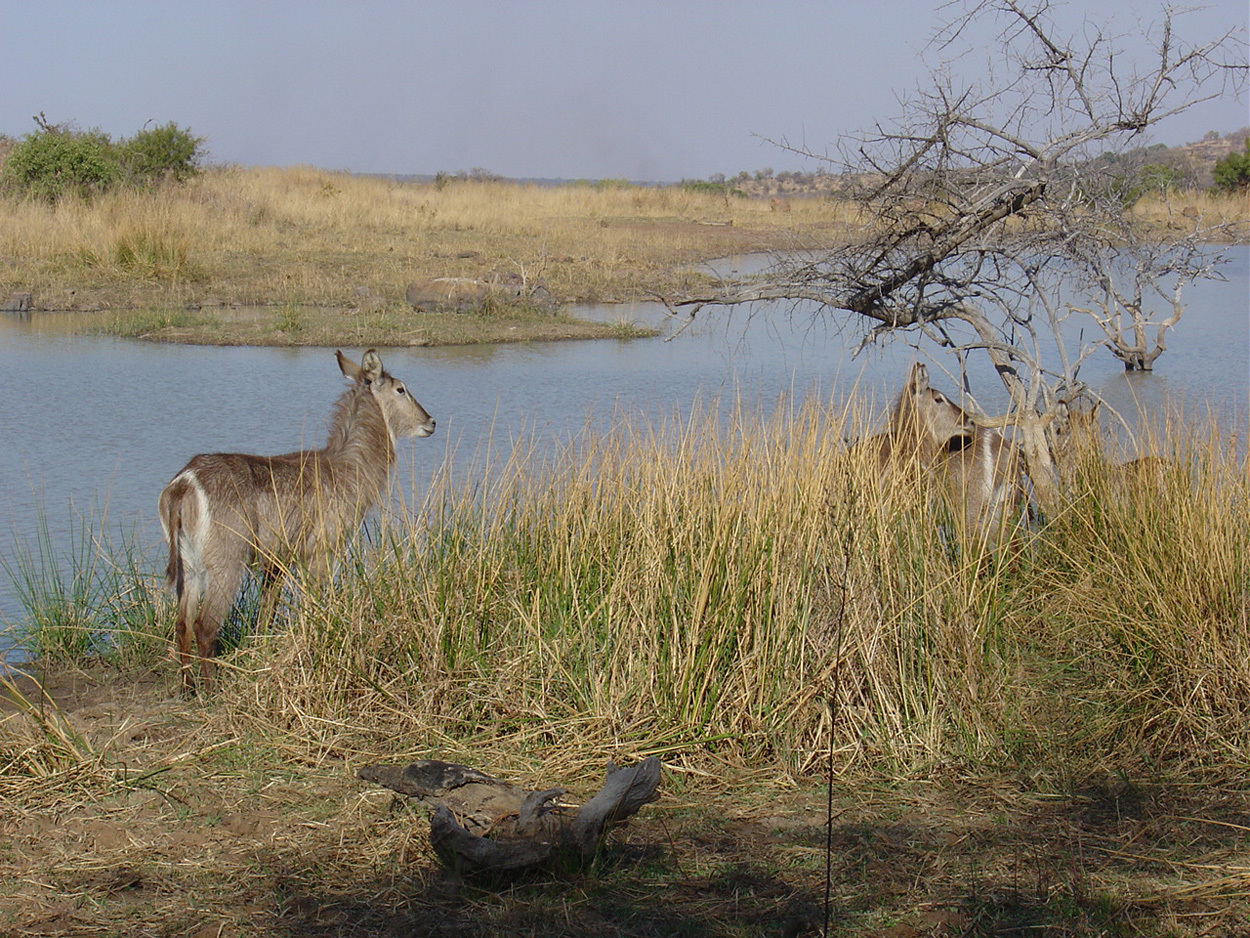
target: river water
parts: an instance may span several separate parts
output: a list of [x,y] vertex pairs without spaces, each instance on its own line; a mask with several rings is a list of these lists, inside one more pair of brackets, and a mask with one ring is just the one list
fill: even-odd
[[[85,527],[141,544],[158,566],[160,531],[154,506],[162,486],[194,453],[206,451],[282,452],[323,444],[330,407],[344,387],[332,350],[194,347],[67,334],[63,315],[36,313],[28,323],[0,315],[0,554],[12,570],[21,551],[37,554],[41,530],[57,555],[78,549]],[[802,309],[764,308],[731,312],[708,310],[675,338],[585,341],[468,347],[382,350],[384,362],[439,422],[435,437],[402,443],[398,477],[414,505],[432,474],[447,461],[466,466],[489,444],[501,452],[519,435],[563,441],[584,428],[626,418],[657,420],[686,412],[697,402],[730,406],[737,396],[768,410],[784,398],[839,397],[857,388],[883,410],[916,352],[901,341],[851,356],[861,335]],[[1127,375],[1109,353],[1100,352],[1085,364],[1080,375],[1118,411],[1130,416],[1180,403],[1195,418],[1212,410],[1245,437],[1250,387],[1250,250],[1237,248],[1225,282],[1203,282],[1189,289],[1189,309],[1152,374]],[[583,316],[654,323],[671,332],[672,323],[654,303],[574,311]],[[0,567],[0,647],[23,614],[15,587]],[[987,370],[970,374],[980,407],[991,411],[1002,402],[1001,388]],[[955,394],[957,383],[931,366],[935,385]]]

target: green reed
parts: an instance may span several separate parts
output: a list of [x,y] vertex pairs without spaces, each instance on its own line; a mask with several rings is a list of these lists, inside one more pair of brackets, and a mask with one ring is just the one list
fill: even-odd
[[134,531],[119,530],[110,536],[104,520],[93,515],[72,517],[64,548],[57,549],[43,509],[38,511],[34,543],[14,538],[12,554],[0,557],[0,569],[11,584],[25,615],[22,620],[9,626],[11,645],[27,657],[49,665],[101,658],[115,661],[150,658],[158,648],[163,651],[166,613],[157,576]]

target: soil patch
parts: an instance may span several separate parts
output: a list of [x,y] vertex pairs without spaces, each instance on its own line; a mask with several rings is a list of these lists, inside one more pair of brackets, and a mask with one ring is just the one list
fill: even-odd
[[[25,699],[63,722],[97,758],[86,770],[9,787],[0,817],[0,932],[6,935],[383,936],[522,935],[721,936],[821,934],[826,908],[826,869],[832,935],[1246,935],[1250,912],[1250,799],[1243,789],[1105,779],[1058,796],[1034,792],[1017,780],[948,778],[893,785],[835,782],[831,827],[826,824],[826,794],[817,780],[794,785],[739,771],[720,778],[669,770],[661,786],[662,798],[619,831],[592,870],[566,875],[548,872],[509,882],[463,879],[439,867],[428,845],[424,809],[356,779],[353,760],[315,757],[239,727],[208,703],[180,698],[173,666],[153,672],[68,671],[20,685]],[[9,699],[0,713],[5,731],[29,717]],[[573,794],[585,798],[602,780],[588,776]]]

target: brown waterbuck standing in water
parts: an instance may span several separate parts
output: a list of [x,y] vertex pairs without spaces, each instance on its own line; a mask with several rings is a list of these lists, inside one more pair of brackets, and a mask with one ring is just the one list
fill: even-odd
[[403,436],[430,436],[436,423],[400,382],[384,370],[377,351],[370,349],[359,366],[336,351],[339,368],[352,385],[336,403],[326,447],[271,457],[232,453],[198,454],[166,485],[159,498],[160,521],[169,546],[168,581],[177,596],[176,648],[185,689],[194,693],[192,634],[197,645],[203,684],[210,687],[216,670],[212,660],[221,624],[233,604],[249,567],[261,571],[261,611],[271,607],[273,591],[291,564],[306,564],[313,574],[325,575],[330,569],[334,552],[384,494],[396,456],[395,441]]

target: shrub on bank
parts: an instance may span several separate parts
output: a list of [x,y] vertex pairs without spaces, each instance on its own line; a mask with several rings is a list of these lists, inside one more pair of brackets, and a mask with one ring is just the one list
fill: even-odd
[[1245,191],[1250,188],[1250,136],[1245,140],[1245,148],[1243,152],[1233,151],[1217,163],[1213,172],[1217,191],[1234,192]]
[[121,185],[140,187],[164,180],[182,181],[197,173],[203,155],[203,139],[171,122],[151,129],[145,128],[130,138],[115,142],[99,129],[79,131],[66,124],[51,124],[41,116],[36,120],[40,128],[12,146],[0,169],[0,183],[10,193],[50,203],[69,197],[87,199]]
[[86,198],[110,188],[121,176],[121,167],[113,146],[107,135],[97,131],[76,132],[63,127],[46,126],[24,138],[14,146],[4,163],[2,175],[5,188],[12,192],[46,202],[55,202],[67,196]]
[[145,128],[118,144],[119,157],[125,179],[134,185],[149,185],[166,179],[181,182],[197,173],[203,157],[204,138],[195,136],[187,129],[182,128],[171,122],[152,128]]

